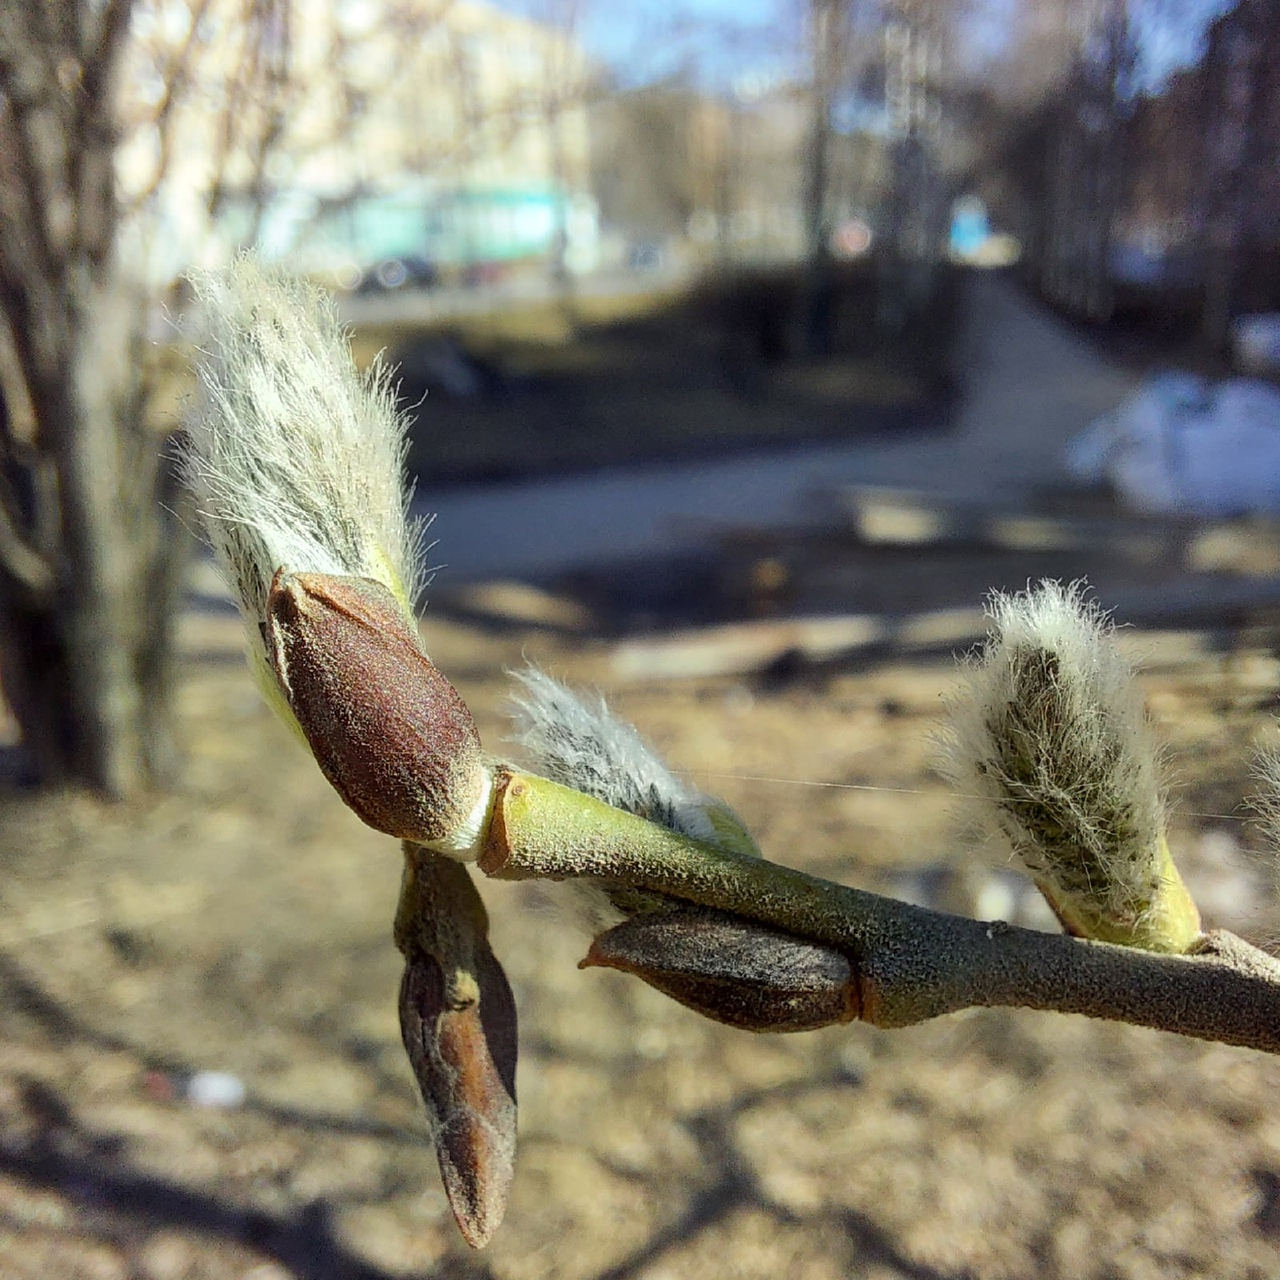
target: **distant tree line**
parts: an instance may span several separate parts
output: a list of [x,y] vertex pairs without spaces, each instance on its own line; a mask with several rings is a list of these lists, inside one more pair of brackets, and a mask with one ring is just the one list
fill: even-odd
[[[1053,82],[1030,89],[1013,74],[997,90],[974,94],[968,106],[990,131],[985,178],[1002,213],[1022,237],[1029,273],[1043,293],[1058,305],[1089,318],[1106,319],[1123,299],[1125,260],[1149,259],[1153,294],[1197,310],[1205,338],[1216,348],[1226,347],[1232,318],[1244,311],[1280,308],[1280,4],[1275,0],[1242,0],[1207,27],[1202,55],[1194,65],[1170,75],[1156,91],[1143,86],[1142,17],[1152,11],[1133,0],[1108,0],[1081,8],[1060,26]],[[1165,0],[1164,19],[1177,21],[1177,0]]]

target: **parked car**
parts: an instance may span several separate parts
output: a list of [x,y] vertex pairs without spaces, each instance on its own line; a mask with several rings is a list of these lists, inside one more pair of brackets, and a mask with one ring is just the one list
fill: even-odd
[[359,294],[368,294],[390,292],[406,289],[431,289],[439,283],[439,272],[435,264],[420,256],[407,255],[383,259],[363,272],[354,290]]

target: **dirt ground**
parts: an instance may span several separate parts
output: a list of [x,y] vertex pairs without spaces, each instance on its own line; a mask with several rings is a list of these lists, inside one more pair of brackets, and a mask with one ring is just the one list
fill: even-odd
[[[0,812],[0,1273],[9,1280],[369,1280],[421,1276],[531,1280],[757,1278],[1172,1280],[1195,1276],[1265,1280],[1280,1274],[1280,1062],[1260,1054],[1071,1017],[984,1011],[894,1033],[859,1026],[773,1039],[714,1027],[620,974],[575,969],[586,939],[565,920],[554,886],[483,886],[521,1015],[520,1156],[508,1220],[484,1254],[470,1254],[451,1225],[396,1023],[399,962],[389,938],[400,860],[396,845],[361,826],[259,702],[239,659],[234,619],[214,613],[185,619],[180,714],[189,763],[178,793],[115,809],[76,796],[9,801]],[[599,685],[670,757],[741,810],[770,856],[861,886],[1037,918],[1003,873],[977,872],[956,842],[948,797],[929,767],[929,734],[956,673],[951,661],[895,662],[761,683],[719,679],[611,687],[608,645],[543,629],[486,629],[428,615],[429,646],[472,703],[490,749],[503,751],[505,668],[532,656],[565,678]],[[1155,659],[1143,682],[1175,760],[1175,846],[1210,920],[1265,939],[1277,930],[1271,876],[1247,851],[1257,838],[1234,814],[1247,783],[1247,750],[1268,723],[1280,670],[1267,647],[1216,655],[1192,635],[1139,636]],[[188,1085],[197,1071],[232,1072],[246,1092],[235,1107],[197,1106]]]
[[[454,1280],[791,1280],[1176,1280],[1180,1277],[1268,1280],[1280,1274],[1280,1060],[1078,1018],[1006,1011],[970,1013],[898,1033],[854,1026],[789,1037],[756,1036],[711,1025],[623,975],[575,968],[587,945],[554,885],[481,885],[521,1015],[520,1154],[508,1219],[483,1255],[469,1252],[450,1220],[397,1025],[398,956],[389,938],[400,870],[397,845],[360,825],[260,702],[241,660],[237,621],[215,609],[184,616],[179,714],[188,763],[176,792],[112,808],[78,795],[4,799],[0,814],[0,1280]],[[905,659],[885,650],[817,670],[775,663],[765,678],[697,678],[623,684],[592,608],[624,616],[644,585],[630,581],[566,608],[526,591],[514,611],[429,610],[428,647],[474,708],[489,749],[504,754],[506,670],[532,657],[563,678],[601,688],[671,759],[739,809],[769,856],[838,880],[951,909],[1052,927],[1037,899],[1007,866],[984,864],[958,843],[952,800],[930,768],[930,737],[956,673],[950,658]],[[1171,755],[1175,851],[1208,921],[1264,942],[1280,938],[1275,878],[1239,814],[1253,743],[1270,735],[1280,677],[1274,626],[1222,648],[1197,633],[1133,635],[1151,660],[1143,682]],[[903,568],[919,551],[852,560],[843,544],[816,579],[817,605],[904,608],[920,584]],[[779,433],[796,407],[785,367],[764,387],[728,388],[755,425],[761,393]],[[976,418],[1022,420],[1026,389],[999,366],[1003,400],[974,399]],[[966,559],[962,589],[1039,574],[1029,559],[995,569]],[[1018,348],[1047,405],[1084,381],[1077,362],[1049,378]],[[950,604],[962,581],[944,555],[917,606]],[[620,414],[654,413],[653,392],[639,377]],[[522,387],[564,415],[547,369]],[[1000,457],[1051,447],[1011,429]],[[225,1107],[199,1103],[222,1073]],[[972,456],[992,456],[981,430]]]

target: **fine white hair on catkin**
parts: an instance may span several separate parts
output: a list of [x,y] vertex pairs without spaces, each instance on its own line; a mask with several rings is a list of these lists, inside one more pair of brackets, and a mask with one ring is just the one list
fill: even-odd
[[[758,855],[758,849],[735,814],[721,801],[707,795],[675,774],[630,724],[613,714],[602,697],[585,698],[535,667],[511,673],[520,690],[513,697],[515,740],[534,770],[546,778],[686,836],[748,855]],[[594,934],[636,911],[652,910],[657,901],[642,893],[608,894],[584,880],[572,883],[575,910],[568,916]]]
[[520,689],[514,697],[515,740],[538,773],[557,783],[579,790],[594,798],[696,839],[716,841],[718,835],[708,812],[723,806],[674,774],[631,726],[613,714],[601,696],[589,702],[541,670],[531,667],[512,674]]
[[421,527],[409,519],[404,481],[405,429],[385,368],[358,373],[331,299],[318,288],[243,255],[226,269],[194,273],[191,278],[201,310],[203,336],[197,361],[198,395],[188,419],[184,471],[197,501],[210,540],[254,636],[265,613],[268,590],[276,569],[367,577],[381,582],[400,600],[409,616],[421,582]]
[[993,594],[989,608],[993,627],[985,645],[968,665],[966,689],[949,703],[949,723],[943,731],[941,768],[963,796],[975,798],[969,814],[980,833],[1004,839],[1035,876],[1062,896],[1119,919],[1138,920],[1155,900],[1168,873],[1163,845],[1165,818],[1158,755],[1132,669],[1112,641],[1112,624],[1096,603],[1085,600],[1082,585],[1047,581],[1021,595]]
[[1264,833],[1272,849],[1280,852],[1280,750],[1273,748],[1259,753],[1253,764],[1252,774],[1261,789],[1250,797],[1248,803],[1258,816]]

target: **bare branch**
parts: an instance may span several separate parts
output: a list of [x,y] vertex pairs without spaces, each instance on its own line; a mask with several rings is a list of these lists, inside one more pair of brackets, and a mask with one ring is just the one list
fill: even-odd
[[861,1019],[882,1027],[903,1027],[968,1007],[1010,1006],[1075,1013],[1280,1053],[1280,960],[1225,932],[1210,933],[1195,954],[1171,956],[948,915],[825,881],[792,869],[693,840],[544,780],[506,770],[497,772],[494,816],[480,868],[495,879],[590,879],[608,886],[622,884],[728,913],[837,950],[849,958]]
[[149,117],[136,123],[147,123],[155,128],[159,155],[150,180],[124,203],[130,212],[137,210],[156,194],[171,167],[175,135],[174,123],[190,89],[197,81],[196,56],[201,25],[212,4],[212,0],[198,0],[191,12],[187,31],[178,49],[165,58],[163,66],[158,68],[162,86],[160,100]]
[[114,99],[123,63],[122,50],[128,37],[133,0],[108,0],[81,53],[78,80],[71,91],[74,113],[68,137],[69,185],[74,207],[74,245],[98,266],[105,262],[113,249],[119,209],[116,197],[115,158],[118,130]]
[[11,228],[25,228],[23,249],[33,262],[37,274],[47,279],[56,278],[63,261],[60,231],[70,194],[64,113],[65,97],[59,83],[58,46],[44,41],[35,29],[34,15],[21,12],[21,6],[4,6],[0,13],[0,141],[6,173],[7,198],[16,202],[22,210],[16,223],[5,220]]
[[[23,439],[32,435],[31,411],[21,370],[12,348],[0,331],[0,428],[0,566],[30,599],[48,600],[54,588],[55,574],[49,559],[39,548],[41,526],[47,522],[47,513],[40,510],[42,495],[39,491],[38,475],[43,462]],[[27,504],[20,501],[14,477],[24,477],[30,490]],[[34,527],[34,538],[24,533],[24,527]],[[23,519],[24,505],[32,518]]]

